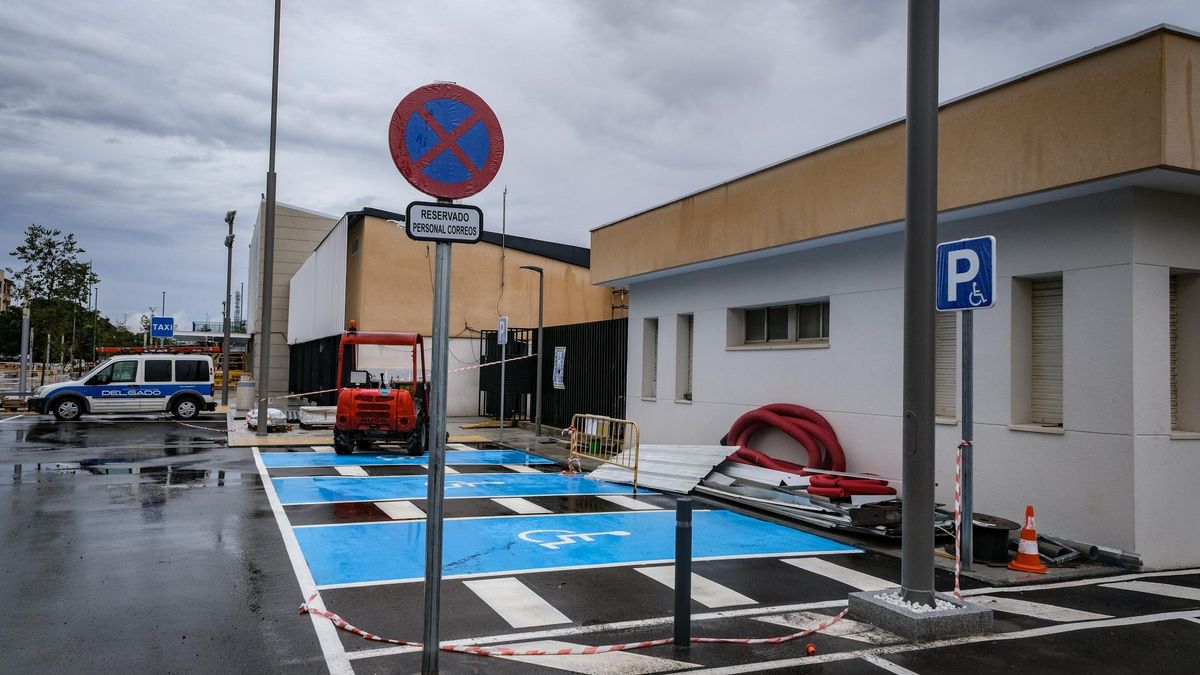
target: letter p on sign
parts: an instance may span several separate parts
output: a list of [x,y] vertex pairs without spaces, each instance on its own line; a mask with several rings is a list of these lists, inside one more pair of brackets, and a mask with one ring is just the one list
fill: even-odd
[[995,239],[992,235],[938,244],[936,254],[936,310],[941,311],[957,311],[988,308],[994,306],[995,272]]

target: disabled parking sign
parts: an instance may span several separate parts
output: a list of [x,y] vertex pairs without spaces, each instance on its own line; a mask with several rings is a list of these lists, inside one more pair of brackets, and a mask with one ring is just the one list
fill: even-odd
[[936,309],[943,312],[982,309],[994,307],[994,291],[996,287],[995,254],[995,238],[991,235],[938,244],[936,251]]

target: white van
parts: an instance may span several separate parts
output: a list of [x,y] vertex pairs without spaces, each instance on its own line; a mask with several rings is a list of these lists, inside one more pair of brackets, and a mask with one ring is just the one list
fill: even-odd
[[53,414],[58,420],[76,420],[83,414],[171,412],[177,419],[193,419],[202,411],[213,411],[216,405],[213,395],[213,359],[207,355],[163,353],[115,356],[101,363],[78,380],[37,387],[28,403],[29,410],[41,414]]

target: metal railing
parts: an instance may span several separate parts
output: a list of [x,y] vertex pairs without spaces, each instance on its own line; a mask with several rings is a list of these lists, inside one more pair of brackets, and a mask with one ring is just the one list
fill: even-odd
[[[211,332],[219,334],[224,332],[224,325],[223,321],[192,321],[192,331],[199,332]],[[246,332],[246,320],[230,321],[231,332],[236,333],[242,333]]]
[[639,451],[640,447],[640,429],[636,422],[597,415],[585,414],[576,414],[572,417],[570,457],[584,457],[623,467],[632,471],[633,477],[632,485],[636,494],[637,488]]

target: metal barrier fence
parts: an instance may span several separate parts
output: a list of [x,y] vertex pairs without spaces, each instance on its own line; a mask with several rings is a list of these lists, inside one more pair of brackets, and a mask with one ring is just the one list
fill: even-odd
[[585,457],[630,469],[633,474],[633,487],[636,494],[638,475],[638,462],[640,443],[640,430],[635,422],[597,415],[585,414],[576,414],[572,417],[570,457]]

